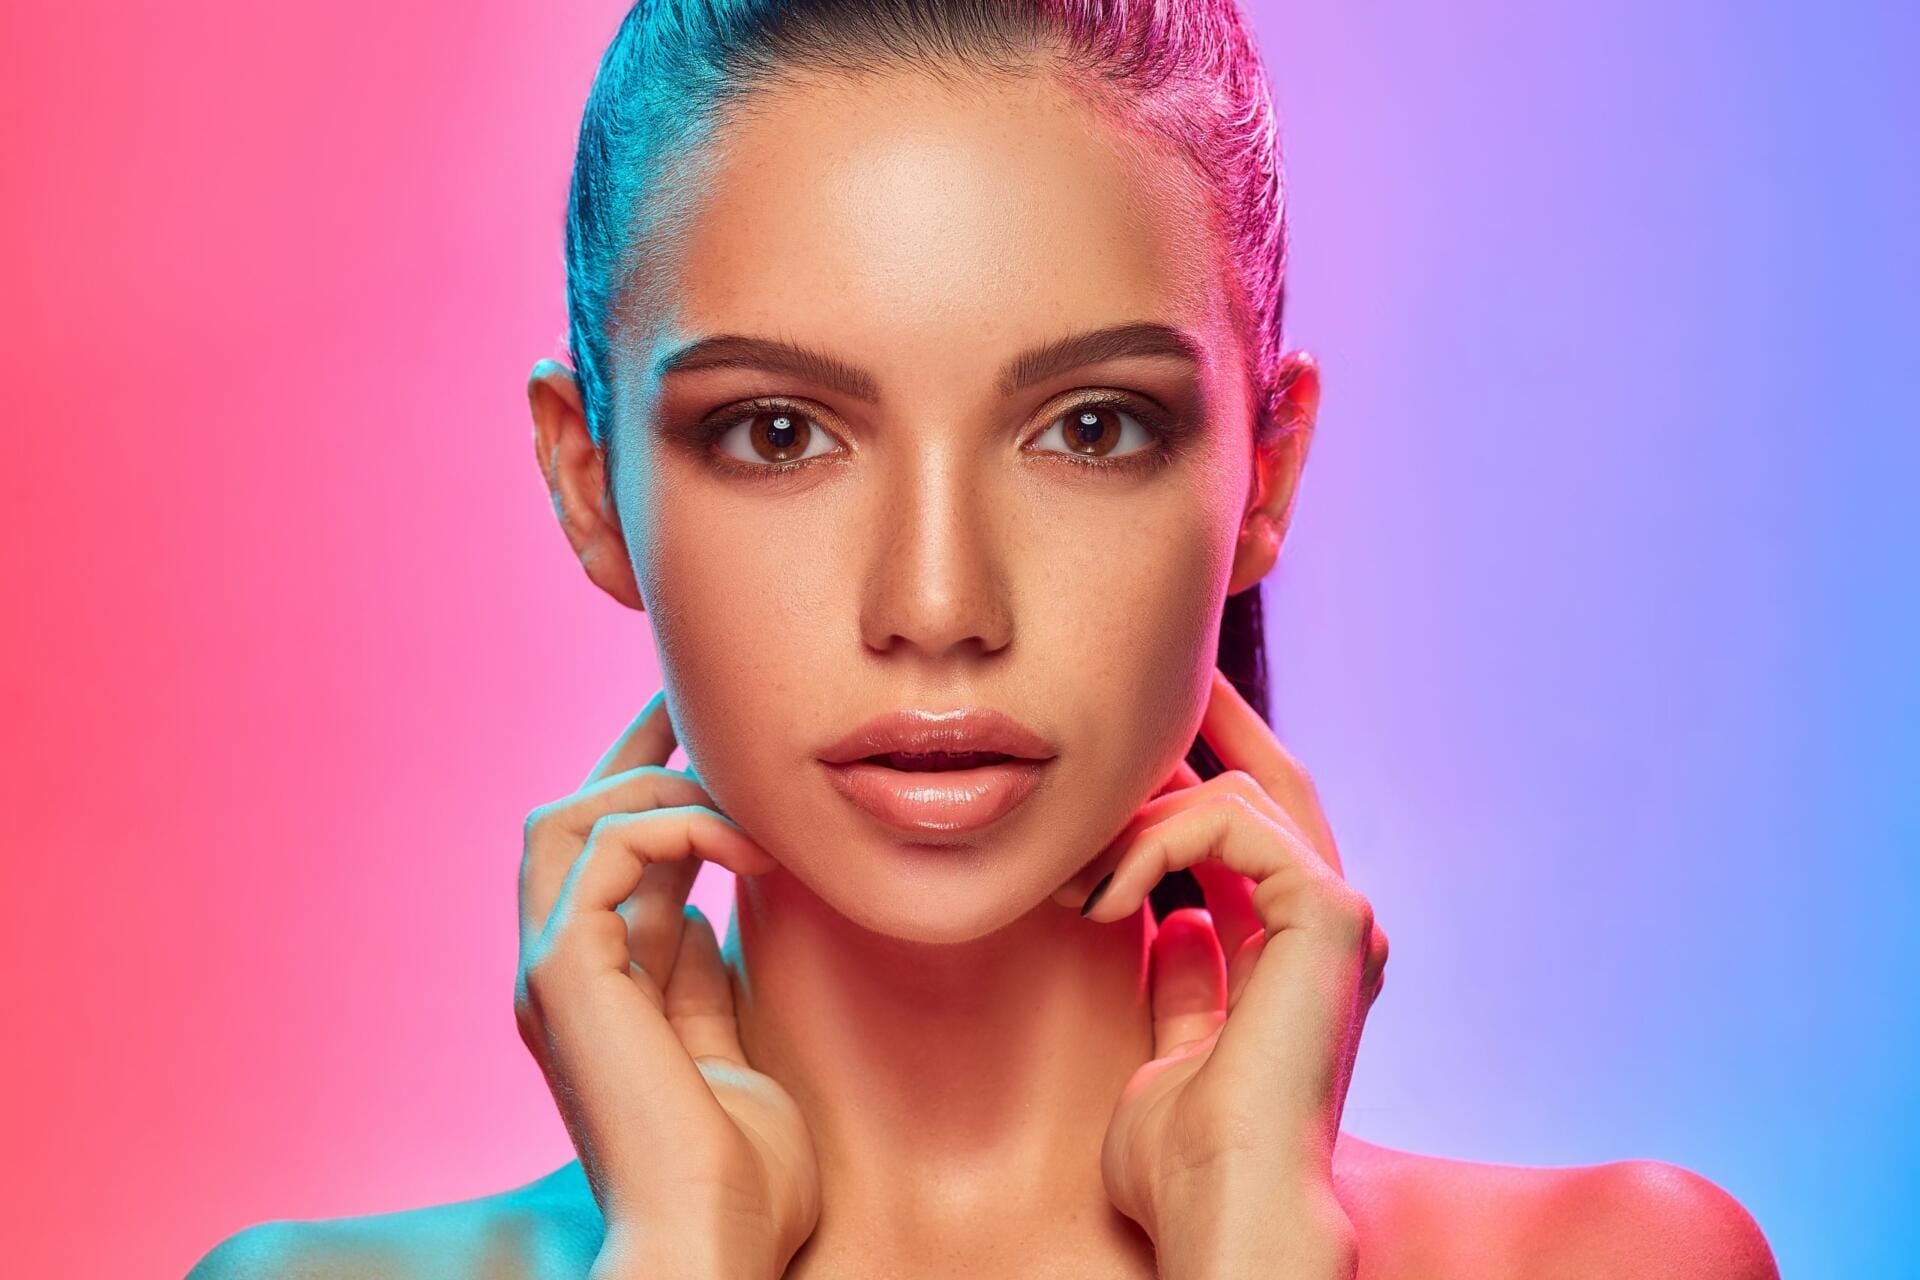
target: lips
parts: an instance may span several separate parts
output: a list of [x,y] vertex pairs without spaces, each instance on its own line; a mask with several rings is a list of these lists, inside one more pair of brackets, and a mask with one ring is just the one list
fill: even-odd
[[971,769],[1005,762],[1017,758],[1002,753],[984,752],[945,752],[919,753],[895,751],[863,758],[865,762],[883,765],[898,770],[912,772],[933,772]]
[[895,753],[918,756],[975,753],[1037,761],[1052,759],[1058,752],[1051,742],[1010,716],[990,708],[977,707],[938,712],[911,709],[889,712],[869,719],[821,751],[819,758],[827,764],[842,764]]
[[1049,762],[1008,759],[1001,763],[973,768],[932,771],[907,771],[865,761],[825,765],[829,780],[846,799],[879,821],[901,830],[919,833],[951,833],[979,829],[1005,816],[1031,793]]
[[988,708],[967,708],[949,712],[897,711],[866,721],[819,754],[830,781],[847,800],[887,825],[911,832],[935,833],[973,830],[999,820],[1030,795],[1057,751],[1049,741],[1005,714]]

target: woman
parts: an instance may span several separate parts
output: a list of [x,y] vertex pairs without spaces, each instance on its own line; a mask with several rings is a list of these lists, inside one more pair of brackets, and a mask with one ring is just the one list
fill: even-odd
[[[566,537],[594,584],[652,619],[666,685],[575,793],[534,811],[525,830],[517,1016],[580,1156],[528,1185],[475,1201],[339,1222],[263,1224],[222,1243],[194,1274],[660,1276],[1774,1276],[1753,1220],[1713,1183],[1652,1160],[1553,1170],[1458,1162],[1384,1149],[1338,1130],[1352,1060],[1388,954],[1385,933],[1342,866],[1310,781],[1267,729],[1257,585],[1276,561],[1311,438],[1320,385],[1312,359],[1279,344],[1285,236],[1269,91],[1241,16],[1229,3],[741,3],[637,5],[604,57],[582,128],[566,231],[572,368],[541,360],[528,385],[538,458]],[[703,858],[736,873],[736,925],[725,949],[686,895]],[[664,767],[677,740],[692,767]]]

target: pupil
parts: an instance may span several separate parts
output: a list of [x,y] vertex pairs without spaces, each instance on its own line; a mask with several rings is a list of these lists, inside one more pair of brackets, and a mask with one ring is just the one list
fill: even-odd
[[[1069,444],[1077,450],[1086,453],[1103,453],[1107,449],[1099,447],[1100,442],[1108,440],[1109,432],[1105,417],[1110,411],[1095,407],[1080,409],[1074,416],[1068,430]],[[1105,448],[1113,447],[1110,440]]]
[[779,410],[767,410],[755,415],[751,431],[754,445],[768,461],[785,462],[802,451],[800,446],[804,436],[801,428],[805,420],[802,416]]

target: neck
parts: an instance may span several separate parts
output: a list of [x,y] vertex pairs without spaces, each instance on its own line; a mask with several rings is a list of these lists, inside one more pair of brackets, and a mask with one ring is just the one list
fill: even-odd
[[787,872],[737,880],[734,927],[727,944],[743,1046],[751,1062],[793,1094],[814,1136],[827,1203],[859,1203],[897,1210],[907,1220],[935,1215],[961,1222],[987,1209],[1004,1215],[1010,1205],[1059,1206],[1063,1193],[1101,1197],[1099,1155],[1107,1124],[1128,1078],[1153,1054],[1147,979],[1149,916],[1144,909],[1125,923],[1097,925],[1048,900],[993,935],[960,945],[922,945],[878,935],[846,920]]

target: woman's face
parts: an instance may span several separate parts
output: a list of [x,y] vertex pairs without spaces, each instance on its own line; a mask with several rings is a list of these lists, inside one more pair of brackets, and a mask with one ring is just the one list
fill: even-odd
[[[613,496],[635,579],[657,637],[672,717],[690,761],[719,806],[818,896],[852,921],[895,938],[952,942],[979,937],[1040,906],[1101,849],[1182,758],[1202,714],[1223,604],[1256,478],[1242,348],[1229,316],[1224,258],[1189,172],[1171,153],[1111,128],[1073,96],[1042,80],[971,82],[959,93],[907,75],[781,86],[723,125],[680,229],[649,259],[658,307],[620,339]],[[822,752],[864,720],[897,709],[996,708],[1035,731],[1053,750],[1028,798],[986,825],[959,831],[907,831],[875,817],[834,786]],[[1157,325],[1187,338],[1193,354],[1164,339],[1058,362],[1032,356],[1063,339],[1123,325]],[[693,347],[721,335],[795,344],[832,362],[811,369],[749,348]]]

